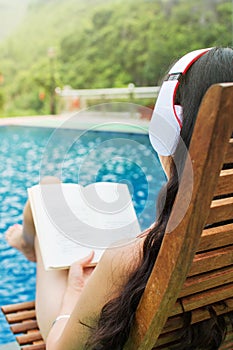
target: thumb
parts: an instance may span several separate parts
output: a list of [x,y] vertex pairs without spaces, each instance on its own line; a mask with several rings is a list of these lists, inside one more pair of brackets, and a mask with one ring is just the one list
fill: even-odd
[[94,251],[92,251],[85,257],[71,264],[68,275],[68,285],[74,289],[76,290],[80,290],[83,288],[84,284],[84,270],[85,266],[89,265],[91,262],[94,256]]
[[81,266],[84,267],[85,267],[85,266],[90,264],[94,257],[94,251],[92,250],[88,255],[78,261]]
[[90,265],[91,262],[94,256],[94,251],[91,251],[88,255],[83,258],[72,263],[69,270],[69,278],[73,278],[70,276],[82,276],[83,274],[83,270],[85,266]]

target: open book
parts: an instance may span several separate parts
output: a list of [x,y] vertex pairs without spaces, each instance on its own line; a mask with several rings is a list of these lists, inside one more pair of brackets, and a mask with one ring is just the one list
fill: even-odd
[[141,231],[132,202],[130,193],[126,184],[122,184],[107,182],[98,182],[84,187],[78,184],[48,184],[36,185],[28,189],[30,203],[43,261],[46,270],[57,268],[67,268],[75,261],[87,256],[91,250],[95,251],[93,263],[97,263],[106,248],[126,244],[130,239],[134,239]]

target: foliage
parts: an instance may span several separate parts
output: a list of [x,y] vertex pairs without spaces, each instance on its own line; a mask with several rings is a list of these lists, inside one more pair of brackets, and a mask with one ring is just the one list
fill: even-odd
[[[203,47],[232,45],[232,0],[198,0],[194,2],[187,0],[87,0],[30,0],[27,12],[24,20],[11,35],[2,42],[0,49],[0,69],[4,76],[4,82],[0,87],[0,109],[5,100],[5,115],[49,113],[50,99],[55,87],[68,85],[74,88],[94,88],[127,86],[131,81],[137,86],[155,85],[159,84],[169,65],[178,57],[190,50]],[[48,57],[48,47],[54,47],[57,57]]]

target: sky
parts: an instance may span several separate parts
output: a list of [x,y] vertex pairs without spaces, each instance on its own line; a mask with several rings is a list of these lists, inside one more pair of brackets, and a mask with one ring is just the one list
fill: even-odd
[[28,4],[31,0],[0,0],[0,42],[2,41],[15,30],[20,23],[23,19],[27,9]]

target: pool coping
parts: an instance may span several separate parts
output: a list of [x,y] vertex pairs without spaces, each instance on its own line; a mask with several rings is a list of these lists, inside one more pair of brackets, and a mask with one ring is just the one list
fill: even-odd
[[83,111],[79,112],[79,113],[55,115],[33,116],[18,117],[4,118],[0,118],[0,126],[23,126],[42,127],[63,128],[70,129],[89,130],[89,129],[105,131],[112,131],[129,132],[143,134],[148,134],[149,120],[137,118],[133,118],[127,115],[119,116],[119,113],[107,113],[103,116],[97,113],[94,115],[90,113]]
[[20,348],[20,347],[17,342],[12,342],[8,343],[0,345],[0,350],[19,350]]

